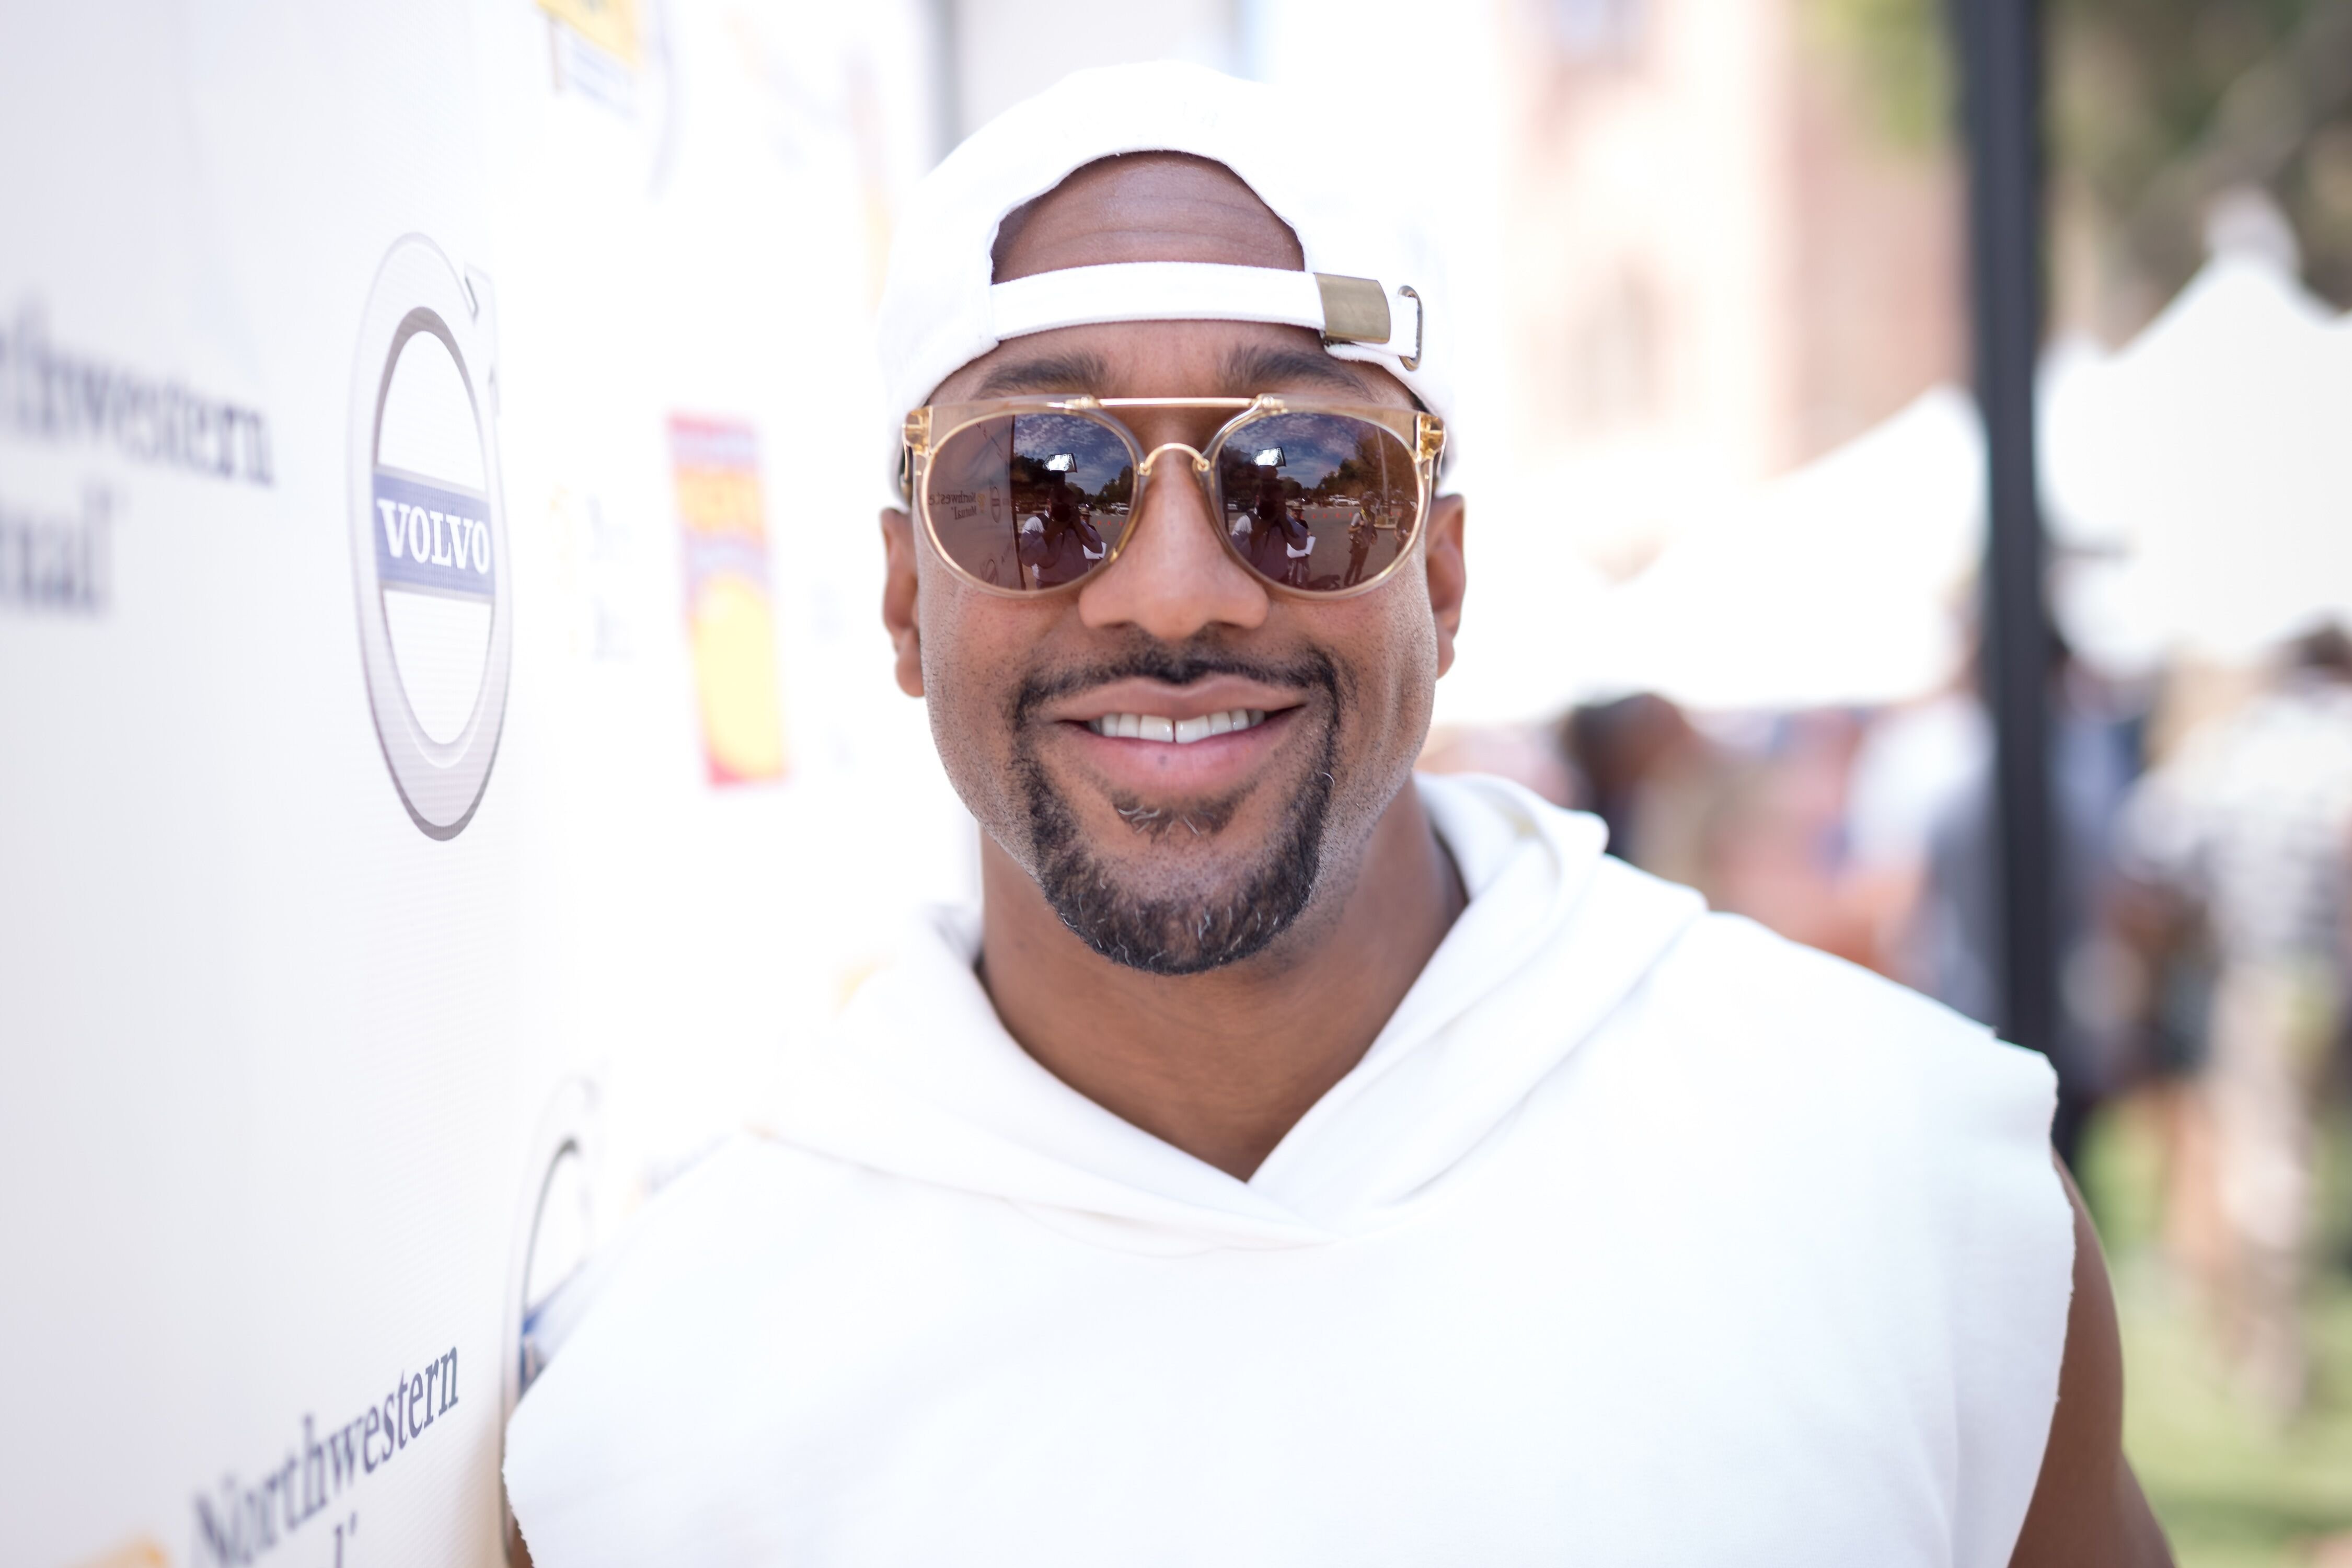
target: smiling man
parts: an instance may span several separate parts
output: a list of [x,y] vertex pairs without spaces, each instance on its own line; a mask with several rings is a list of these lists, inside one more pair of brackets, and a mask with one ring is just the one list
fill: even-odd
[[1464,612],[1464,503],[1441,490],[1450,318],[1408,225],[1417,197],[1294,124],[1275,95],[1192,68],[1155,65],[1075,78],[981,132],[929,177],[899,233],[882,328],[898,447],[884,610],[902,688],[926,701],[945,767],[982,830],[982,909],[943,912],[855,1001],[837,1037],[791,1052],[772,1129],[677,1182],[598,1271],[593,1301],[509,1428],[509,1495],[540,1568],[623,1563],[2083,1564],[2167,1560],[2119,1447],[2120,1382],[2112,1310],[2095,1244],[2046,1149],[2053,1085],[2044,1064],[1898,988],[1733,920],[1604,856],[1601,826],[1496,781],[1416,779],[1412,772]]

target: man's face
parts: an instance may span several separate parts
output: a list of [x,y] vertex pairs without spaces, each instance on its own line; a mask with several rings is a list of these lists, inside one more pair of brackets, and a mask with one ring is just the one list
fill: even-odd
[[[892,573],[886,602],[904,687],[923,696],[949,776],[993,842],[1035,880],[1065,923],[1105,958],[1153,973],[1187,974],[1250,958],[1347,892],[1376,822],[1404,784],[1427,730],[1434,681],[1449,660],[1461,586],[1458,502],[1436,506],[1424,529],[1430,544],[1376,591],[1321,602],[1273,592],[1227,554],[1183,453],[1160,458],[1135,499],[1136,531],[1119,558],[1073,592],[1025,601],[982,594],[954,576],[897,513],[885,515]],[[1412,407],[1405,390],[1383,371],[1333,360],[1305,329],[1244,323],[1181,322],[1081,326],[1015,339],[960,371],[934,393],[935,403],[1053,392],[1118,397],[1276,394]],[[1297,268],[1301,257],[1291,232],[1228,170],[1191,158],[1147,154],[1093,164],[1007,222],[997,247],[998,281],[1061,268],[1129,260],[1192,260]],[[1128,419],[1147,452],[1168,441],[1204,447],[1228,412],[1156,409]],[[1186,743],[1105,733],[1125,714],[1195,730],[1239,714],[1243,725]]]

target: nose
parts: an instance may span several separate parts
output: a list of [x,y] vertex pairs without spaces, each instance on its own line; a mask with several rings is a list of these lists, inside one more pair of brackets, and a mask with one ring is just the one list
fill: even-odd
[[1131,626],[1163,642],[1182,642],[1214,624],[1251,630],[1264,624],[1271,603],[1266,588],[1227,552],[1218,535],[1223,520],[1213,516],[1204,477],[1194,470],[1189,448],[1162,447],[1151,456],[1139,485],[1131,535],[1116,561],[1087,580],[1078,595],[1080,621],[1093,630]]

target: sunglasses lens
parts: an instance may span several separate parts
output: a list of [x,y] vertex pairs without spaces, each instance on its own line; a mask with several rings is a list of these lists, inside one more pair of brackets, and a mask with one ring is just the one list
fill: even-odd
[[934,453],[926,476],[926,500],[936,543],[957,566],[986,584],[1031,591],[1049,589],[1078,579],[1101,564],[1128,526],[1135,492],[1132,460],[1126,444],[1113,429],[1089,417],[1064,414],[1005,416],[970,426],[950,436]]
[[1228,437],[1216,464],[1224,528],[1234,546],[1255,571],[1271,581],[1307,593],[1337,593],[1375,579],[1410,549],[1420,524],[1417,474],[1412,454],[1402,439],[1380,426],[1345,415],[1291,412],[1252,422]]

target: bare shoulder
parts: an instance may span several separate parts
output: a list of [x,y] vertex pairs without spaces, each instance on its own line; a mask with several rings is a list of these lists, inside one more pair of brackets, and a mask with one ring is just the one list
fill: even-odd
[[2072,1290],[2057,1403],[2036,1488],[2011,1563],[2013,1568],[2168,1568],[2173,1557],[2122,1450],[2123,1377],[2122,1353],[2111,1287],[2099,1243],[2078,1191],[2061,1168],[2076,1230]]

